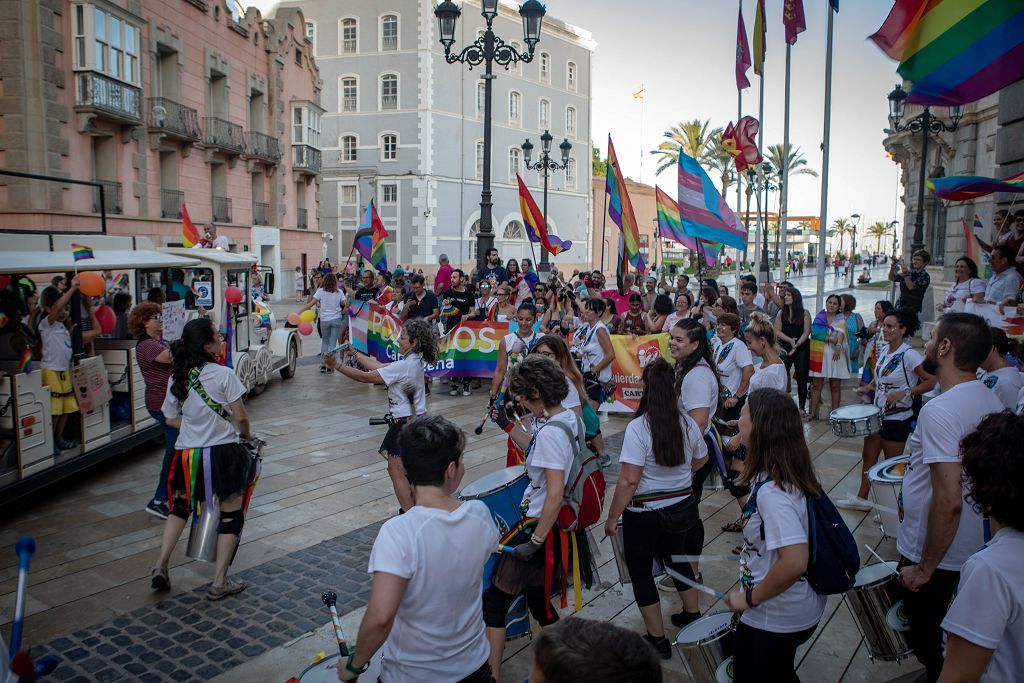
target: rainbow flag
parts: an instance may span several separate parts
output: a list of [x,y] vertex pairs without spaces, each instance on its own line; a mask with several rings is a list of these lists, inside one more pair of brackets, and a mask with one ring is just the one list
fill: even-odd
[[114,285],[122,290],[126,290],[129,285],[129,277],[127,273],[121,273],[115,281]]
[[199,232],[191,220],[185,204],[182,204],[182,243],[184,247],[191,248],[200,243],[201,239]]
[[964,201],[988,195],[996,192],[1017,193],[1024,193],[1024,171],[1002,180],[979,176],[952,176],[936,178],[931,178],[926,181],[926,187],[938,197],[950,201]]
[[625,181],[618,163],[611,137],[609,134],[606,179],[606,192],[609,196],[608,209],[609,215],[623,234],[625,249],[629,262],[641,273],[646,271],[646,265],[640,253],[640,245],[639,232],[633,209],[626,187]]
[[368,203],[363,220],[356,233],[353,248],[376,269],[380,271],[386,271],[388,267],[385,246],[385,239],[388,234],[376,210],[372,196]]
[[904,79],[913,83],[906,102],[914,104],[952,106],[976,101],[1024,77],[1024,4],[1017,0],[897,0],[885,21],[871,38],[889,57],[900,61],[897,71]]
[[31,350],[27,347],[21,352],[19,363],[19,372],[26,374],[32,374],[33,366]]
[[71,244],[74,262],[77,262],[82,260],[93,259],[95,258],[92,248],[87,246],[73,243]]
[[572,241],[562,241],[557,237],[548,233],[544,217],[532,196],[522,180],[517,174],[519,193],[520,209],[530,241],[534,243],[540,243],[551,255],[555,256],[570,249],[572,245]]
[[721,248],[717,243],[698,240],[691,236],[685,231],[680,216],[678,204],[659,188],[656,188],[656,198],[658,229],[658,237],[674,241],[703,256],[708,266],[713,266],[716,262]]
[[747,247],[745,229],[699,163],[680,149],[679,156],[678,185],[678,206],[682,225],[687,234],[709,241],[717,242],[745,251]]

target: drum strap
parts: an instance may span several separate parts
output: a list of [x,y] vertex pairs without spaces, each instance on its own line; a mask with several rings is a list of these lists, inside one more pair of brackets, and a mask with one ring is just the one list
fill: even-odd
[[630,506],[641,506],[646,503],[687,496],[692,495],[692,488],[689,487],[675,489],[662,491],[653,491],[636,495],[631,499]]

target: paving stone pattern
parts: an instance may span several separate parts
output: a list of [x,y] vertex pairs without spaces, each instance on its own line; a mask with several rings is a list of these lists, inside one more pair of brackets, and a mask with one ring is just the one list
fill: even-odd
[[245,592],[214,603],[205,599],[205,588],[173,596],[151,607],[140,608],[118,618],[83,629],[33,648],[34,657],[52,653],[60,658],[60,665],[47,680],[83,683],[134,681],[145,683],[205,681],[271,649],[320,627],[328,616],[319,596],[327,588],[337,591],[339,611],[343,613],[365,606],[370,592],[370,577],[366,571],[370,551],[382,522],[378,522],[233,575],[248,582]]

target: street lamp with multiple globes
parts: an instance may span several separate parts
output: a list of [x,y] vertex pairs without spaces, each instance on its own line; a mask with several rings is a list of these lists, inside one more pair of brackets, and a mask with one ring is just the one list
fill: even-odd
[[[554,138],[547,129],[541,136],[542,145],[540,158],[534,163],[530,163],[534,146],[528,138],[521,146],[524,154],[524,164],[526,169],[535,170],[541,173],[543,177],[543,217],[545,228],[547,227],[548,201],[548,183],[549,175],[555,171],[567,169],[572,146],[566,138],[559,146],[562,162],[560,163],[550,157],[551,146]],[[549,272],[550,268],[548,251],[542,247],[538,270],[542,276]]]
[[964,105],[949,106],[949,116],[952,124],[947,124],[933,115],[929,107],[925,106],[922,113],[901,124],[904,113],[907,94],[899,84],[895,88],[887,97],[889,102],[889,119],[892,132],[908,131],[912,134],[923,133],[922,140],[918,195],[914,231],[911,246],[911,254],[924,247],[924,216],[923,212],[927,172],[927,156],[930,136],[955,131],[964,114]]
[[479,227],[477,238],[477,266],[483,268],[486,252],[493,247],[494,237],[492,218],[492,197],[490,185],[491,165],[491,132],[493,63],[506,67],[521,62],[527,63],[532,61],[536,45],[540,39],[542,21],[547,9],[537,0],[528,0],[521,5],[519,12],[523,22],[524,40],[529,50],[523,54],[495,34],[492,27],[494,20],[498,13],[499,0],[481,0],[481,13],[486,23],[486,29],[476,40],[457,52],[452,52],[457,21],[462,10],[451,0],[445,0],[435,7],[434,14],[438,21],[440,41],[444,48],[445,58],[449,64],[460,63],[468,64],[470,68],[484,64],[485,97],[483,127],[483,172]]

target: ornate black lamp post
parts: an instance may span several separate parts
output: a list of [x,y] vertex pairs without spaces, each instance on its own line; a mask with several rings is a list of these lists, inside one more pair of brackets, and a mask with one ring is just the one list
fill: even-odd
[[542,21],[547,9],[537,0],[528,0],[521,5],[519,12],[523,22],[524,40],[529,50],[522,54],[495,34],[492,27],[494,20],[498,13],[499,0],[481,0],[482,13],[487,27],[481,36],[457,53],[452,52],[457,21],[461,13],[460,7],[450,0],[445,0],[436,6],[434,12],[438,21],[440,41],[445,51],[445,58],[448,63],[466,63],[471,68],[484,64],[485,99],[483,129],[483,180],[480,208],[480,222],[477,238],[477,267],[483,267],[485,254],[493,246],[494,240],[492,221],[492,198],[490,185],[492,96],[493,64],[497,63],[507,70],[511,64],[532,61],[536,45],[540,39]]
[[[531,158],[534,146],[528,138],[521,146],[523,151],[525,168],[531,170],[535,170],[541,173],[543,178],[543,218],[547,227],[548,201],[548,183],[549,175],[555,171],[567,169],[572,146],[566,138],[559,146],[561,153],[561,164],[551,158],[550,154],[553,137],[547,129],[541,136],[542,152],[540,157],[535,163],[531,163]],[[550,271],[549,255],[547,249],[541,248],[541,255],[538,267],[539,274],[543,275]]]
[[908,131],[912,134],[923,133],[922,142],[918,194],[914,231],[911,246],[911,254],[924,247],[924,216],[923,212],[927,171],[927,156],[930,136],[955,131],[964,113],[964,107],[960,105],[949,107],[950,125],[932,115],[930,107],[925,106],[922,113],[901,124],[904,113],[907,94],[899,84],[888,96],[890,125],[893,132]]

